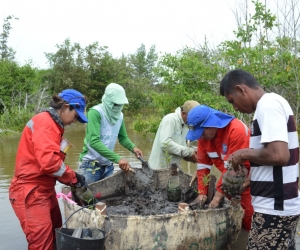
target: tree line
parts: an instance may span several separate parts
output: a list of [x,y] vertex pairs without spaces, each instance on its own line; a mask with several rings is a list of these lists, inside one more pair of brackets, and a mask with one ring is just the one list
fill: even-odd
[[[143,43],[135,53],[114,58],[106,46],[101,46],[96,42],[84,47],[67,39],[61,45],[56,45],[56,53],[45,53],[49,65],[48,69],[36,69],[29,63],[21,66],[15,59],[13,49],[8,46],[8,39],[11,28],[10,21],[16,17],[10,16],[5,19],[0,39],[0,128],[2,132],[7,128],[16,131],[20,131],[31,116],[47,106],[51,96],[66,88],[74,88],[85,94],[88,98],[88,108],[100,102],[105,88],[109,83],[114,82],[121,84],[125,89],[130,103],[126,108],[125,112],[134,112],[133,126],[136,131],[146,134],[156,132],[160,120],[165,114],[172,112],[186,100],[192,99],[215,108],[234,115],[248,123],[251,117],[236,113],[223,97],[219,96],[219,83],[223,76],[231,69],[240,68],[252,73],[266,91],[272,91],[283,95],[290,103],[295,113],[297,124],[299,124],[299,96],[300,92],[299,83],[299,48],[298,21],[300,16],[298,1],[294,0],[278,1],[276,6],[277,14],[273,14],[266,4],[256,0],[240,0],[233,11],[237,21],[237,29],[233,30],[235,39],[222,41],[217,47],[212,48],[206,39],[193,48],[185,47],[173,54],[165,53],[159,56],[154,45],[147,50]],[[254,13],[249,13],[250,6],[254,7]],[[146,109],[152,110],[151,115],[147,112],[141,112]]]

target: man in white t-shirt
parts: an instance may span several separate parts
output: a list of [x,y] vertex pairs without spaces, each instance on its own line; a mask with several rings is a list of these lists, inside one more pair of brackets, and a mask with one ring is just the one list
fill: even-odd
[[299,149],[298,136],[293,112],[288,102],[280,95],[273,93],[266,93],[259,85],[253,75],[243,70],[232,70],[224,76],[220,84],[220,92],[233,106],[236,111],[249,114],[254,113],[251,128],[250,144],[248,149],[239,149],[230,156],[234,168],[238,168],[239,165],[246,160],[250,161],[251,165],[250,180],[251,178],[250,189],[254,211],[251,228],[248,239],[247,249],[295,249],[295,233],[300,214],[300,196],[298,187],[299,173]]

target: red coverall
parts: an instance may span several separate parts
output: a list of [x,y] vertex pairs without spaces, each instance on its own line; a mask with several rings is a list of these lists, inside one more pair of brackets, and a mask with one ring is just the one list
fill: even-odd
[[[198,141],[197,158],[198,156],[197,165],[197,170],[198,188],[199,194],[203,195],[207,194],[208,187],[204,186],[203,179],[204,175],[206,175],[210,173],[213,164],[222,174],[217,184],[217,189],[220,193],[224,194],[221,188],[222,184],[222,175],[226,172],[227,168],[227,162],[228,156],[236,151],[236,150],[249,147],[250,131],[245,124],[235,118],[224,128],[219,128],[214,139],[210,140],[206,140],[201,137]],[[251,223],[253,212],[253,208],[251,202],[250,188],[247,188],[241,195],[241,205],[244,210],[244,215],[242,223],[243,228],[249,231],[251,227]],[[248,171],[248,176],[250,172],[250,165],[247,160],[244,164]]]
[[63,163],[64,156],[60,149],[60,145],[64,129],[54,121],[48,112],[42,112],[33,117],[27,124],[24,129],[19,144],[16,159],[15,173],[9,189],[9,198],[13,208],[19,220],[28,242],[28,249],[33,250],[52,250],[55,237],[55,228],[62,227],[62,221],[61,214],[56,196],[55,188],[56,180],[69,185],[77,182],[76,173]]

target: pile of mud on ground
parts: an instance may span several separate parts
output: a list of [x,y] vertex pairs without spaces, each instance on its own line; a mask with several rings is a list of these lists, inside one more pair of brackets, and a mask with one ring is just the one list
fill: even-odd
[[178,202],[172,202],[168,201],[167,194],[167,189],[159,189],[161,190],[132,191],[126,196],[122,196],[106,200],[106,206],[107,206],[106,210],[108,214],[119,215],[136,215],[143,216],[163,214],[176,213],[178,212]]
[[[195,191],[195,187],[188,186],[184,188],[182,186],[179,194],[176,190],[176,199],[172,195],[172,190],[168,192],[167,188],[163,188],[155,189],[150,187],[152,182],[148,177],[147,179],[148,181],[144,183],[141,175],[137,178],[131,179],[140,181],[143,185],[144,189],[135,189],[136,185],[135,183],[131,183],[131,189],[126,196],[121,196],[114,198],[106,199],[106,210],[108,214],[117,215],[122,215],[126,216],[131,215],[137,215],[141,216],[169,214],[178,212],[178,203],[191,203],[199,194]],[[205,209],[208,207],[203,204],[200,208],[199,204],[196,204],[188,207],[192,210]],[[212,178],[212,190],[216,189],[215,188],[215,180],[216,179]],[[169,198],[173,198],[168,200],[168,194],[170,195]],[[177,202],[172,202],[179,199],[181,199]]]

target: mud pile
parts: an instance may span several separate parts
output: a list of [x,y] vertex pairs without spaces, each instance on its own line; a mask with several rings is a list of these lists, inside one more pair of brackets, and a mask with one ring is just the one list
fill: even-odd
[[[152,215],[158,215],[169,214],[178,212],[178,203],[189,203],[193,201],[198,195],[195,189],[188,185],[180,188],[181,196],[180,194],[176,202],[172,201],[171,197],[168,198],[168,188],[152,189],[150,184],[154,181],[146,177],[147,181],[143,181],[142,175],[137,178],[137,175],[134,176],[136,177],[131,179],[131,184],[129,181],[130,190],[126,195],[108,199],[105,200],[106,206],[106,210],[108,214],[117,215],[122,215],[126,216],[131,215],[147,216]],[[194,210],[202,209],[206,209],[203,204],[201,205],[197,204],[189,207]],[[138,189],[136,184],[133,180],[143,183],[143,189]],[[215,176],[212,182],[211,181],[213,190],[215,189]],[[170,194],[170,188],[169,190],[169,196]]]
[[227,190],[226,191],[229,195],[234,197],[236,196],[240,196],[242,188],[246,178],[248,171],[244,165],[240,165],[238,171],[234,170],[232,166],[231,162],[229,162],[227,171],[223,174],[222,181],[222,186],[223,190]]
[[[243,214],[243,209],[239,206],[235,208],[229,205],[224,206],[220,209],[216,210],[210,209],[203,211],[198,211],[178,213],[178,204],[183,201],[184,189],[188,187],[191,180],[191,176],[181,171],[178,172],[180,182],[181,194],[180,201],[172,202],[168,201],[167,197],[170,190],[169,180],[171,178],[169,169],[153,170],[153,175],[148,182],[140,169],[136,169],[136,174],[131,177],[129,172],[129,178],[121,171],[101,181],[90,184],[89,187],[94,194],[101,192],[102,196],[98,201],[106,204],[106,212],[108,216],[104,216],[104,210],[83,209],[73,215],[68,223],[68,227],[72,228],[76,228],[84,223],[85,227],[95,227],[96,222],[98,228],[105,229],[110,228],[110,231],[105,242],[105,249],[115,250],[124,249],[207,249],[221,249],[235,241],[240,231]],[[69,216],[78,210],[78,206],[65,202],[65,217]],[[198,196],[197,189],[197,183],[193,182],[192,189]]]
[[167,196],[167,189],[161,189],[155,191],[151,190],[139,191],[134,191],[130,192],[127,196],[121,196],[116,198],[108,199],[106,201],[106,206],[107,206],[106,210],[108,214],[119,215],[138,215],[143,216],[163,214],[176,213],[178,212],[178,202],[172,202],[168,201]]

